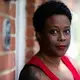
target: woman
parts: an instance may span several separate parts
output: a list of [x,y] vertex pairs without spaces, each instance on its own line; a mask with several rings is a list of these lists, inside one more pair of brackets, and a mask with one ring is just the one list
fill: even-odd
[[19,80],[80,80],[79,67],[74,61],[73,63],[73,60],[65,56],[64,56],[69,46],[70,42],[71,35],[70,30],[71,23],[72,17],[71,13],[68,7],[63,3],[59,1],[49,1],[39,6],[37,10],[35,12],[33,18],[33,24],[36,32],[36,36],[40,46],[40,50],[36,55],[32,57],[30,61],[25,65],[20,74]]

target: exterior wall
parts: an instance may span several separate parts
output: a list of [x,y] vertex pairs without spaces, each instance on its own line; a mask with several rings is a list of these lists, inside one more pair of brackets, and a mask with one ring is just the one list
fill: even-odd
[[25,59],[26,63],[32,56],[38,52],[39,48],[38,42],[36,41],[35,32],[34,28],[32,24],[32,17],[34,12],[37,7],[38,6],[46,1],[47,0],[27,0],[27,9],[26,7],[27,13],[27,23],[26,36],[26,55],[25,53],[26,57],[26,61]]
[[32,19],[33,13],[35,9],[35,0],[27,0],[27,8],[26,6],[27,10],[26,8],[27,12],[26,10],[27,14],[27,23],[26,36],[26,55],[25,53],[26,57],[26,61],[30,59],[30,58],[34,53],[33,49],[34,45],[35,38],[34,40],[35,36],[34,38],[35,33],[34,30],[32,23]]
[[[16,2],[12,1],[14,0],[9,1],[11,0],[0,0],[0,80],[15,80],[15,20],[16,6]],[[9,50],[5,51],[7,50],[4,50],[3,46],[4,42],[3,35],[3,22],[5,18],[11,19],[10,20],[11,26],[10,33],[11,31],[10,38],[10,46]]]

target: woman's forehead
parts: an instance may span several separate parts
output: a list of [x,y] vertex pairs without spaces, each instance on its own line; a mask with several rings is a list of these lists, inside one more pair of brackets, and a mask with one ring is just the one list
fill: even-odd
[[53,26],[61,27],[65,27],[69,26],[69,28],[71,24],[67,16],[63,15],[53,15],[55,16],[51,16],[47,19],[46,19],[45,24],[46,28],[48,25],[48,27],[50,26],[54,27]]

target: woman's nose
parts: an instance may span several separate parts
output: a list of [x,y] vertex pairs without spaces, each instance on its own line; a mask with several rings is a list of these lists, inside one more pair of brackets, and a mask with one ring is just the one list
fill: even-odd
[[62,31],[59,35],[58,40],[61,41],[65,41],[66,39],[66,38],[63,32]]

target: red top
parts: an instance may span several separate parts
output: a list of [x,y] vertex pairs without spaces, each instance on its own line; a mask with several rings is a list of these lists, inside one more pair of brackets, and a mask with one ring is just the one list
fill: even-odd
[[[29,60],[28,64],[31,64],[36,66],[40,68],[41,68],[42,71],[52,80],[59,80],[46,66],[39,57],[35,56],[33,57],[32,57],[30,61]],[[72,73],[74,78],[74,80],[80,80],[80,76],[74,67],[66,56],[64,56],[61,58],[63,62],[68,68]]]

